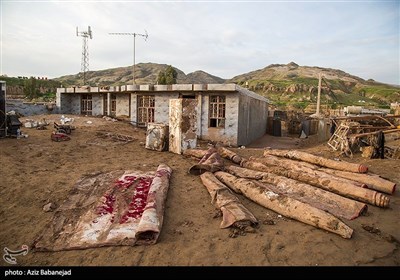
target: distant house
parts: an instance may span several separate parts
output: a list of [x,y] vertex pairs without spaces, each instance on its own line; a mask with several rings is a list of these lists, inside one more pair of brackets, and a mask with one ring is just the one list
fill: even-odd
[[57,106],[60,113],[67,114],[72,114],[120,116],[128,116],[132,123],[141,126],[146,126],[150,122],[169,124],[171,99],[186,99],[195,100],[195,114],[197,115],[195,128],[197,139],[217,141],[232,145],[246,145],[265,134],[267,126],[268,106],[267,99],[237,85],[233,84],[176,84],[172,85],[134,85],[99,87],[81,87],[57,88]]

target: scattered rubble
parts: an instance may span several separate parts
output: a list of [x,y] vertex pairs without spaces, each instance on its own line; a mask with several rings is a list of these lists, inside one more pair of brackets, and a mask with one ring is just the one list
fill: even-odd
[[50,202],[50,203],[45,204],[43,207],[43,211],[46,212],[51,212],[55,210],[56,209],[56,205],[55,204]]
[[363,157],[372,158],[385,158],[400,159],[400,116],[386,116],[368,115],[366,116],[355,116],[337,117],[332,119],[336,128],[333,133],[327,144],[334,150],[339,151],[350,157],[352,157],[354,153],[362,151]]

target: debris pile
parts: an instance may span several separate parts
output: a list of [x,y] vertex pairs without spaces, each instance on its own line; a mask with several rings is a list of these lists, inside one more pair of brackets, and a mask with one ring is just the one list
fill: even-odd
[[90,145],[105,146],[126,144],[136,140],[134,137],[128,135],[122,134],[106,131],[98,130],[100,131],[96,131],[96,137],[92,139],[87,140],[86,143]]
[[45,118],[44,118],[39,121],[36,121],[32,119],[29,119],[25,120],[24,127],[29,128],[35,128],[39,130],[43,130],[47,129],[47,127],[50,123],[45,120]]
[[74,128],[69,124],[59,124],[56,122],[54,122],[54,130],[51,135],[51,139],[56,142],[65,141],[71,140],[71,137],[69,136]]
[[71,140],[71,137],[69,136],[71,133],[75,128],[72,124],[74,122],[74,118],[69,118],[62,115],[60,119],[60,123],[54,122],[54,130],[51,135],[51,139],[56,142],[65,141]]
[[362,151],[363,157],[372,158],[385,158],[400,159],[400,116],[384,116],[369,115],[367,116],[355,116],[339,117],[332,119],[335,129],[331,137],[328,142],[328,145],[337,151],[340,151],[351,158],[354,152]]

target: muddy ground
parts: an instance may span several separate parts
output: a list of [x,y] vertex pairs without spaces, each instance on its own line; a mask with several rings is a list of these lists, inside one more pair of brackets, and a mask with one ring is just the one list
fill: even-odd
[[[142,170],[155,170],[160,163],[165,163],[172,167],[173,171],[166,203],[163,229],[156,245],[130,247],[122,246],[58,252],[30,252],[26,255],[17,257],[18,265],[53,266],[57,265],[98,266],[265,266],[353,266],[357,265],[400,266],[400,230],[399,221],[400,199],[398,190],[391,197],[390,207],[384,210],[370,205],[367,214],[352,221],[343,221],[354,229],[353,237],[348,241],[339,236],[281,216],[242,197],[241,201],[260,220],[260,225],[252,232],[234,232],[229,229],[219,229],[221,219],[210,201],[210,196],[198,177],[190,175],[186,172],[196,160],[167,152],[150,151],[144,148],[146,131],[123,121],[113,122],[101,118],[73,116],[76,128],[71,135],[72,141],[54,142],[50,140],[52,125],[46,130],[23,128],[28,137],[19,139],[13,138],[0,139],[0,248],[20,249],[23,244],[30,246],[55,213],[42,211],[43,206],[50,202],[59,205],[66,199],[70,190],[79,177],[92,172],[135,169]],[[340,157],[325,144],[315,144],[313,138],[303,139],[266,136],[244,149],[232,149],[244,156],[261,156],[263,147],[300,149],[330,158]],[[358,155],[348,161],[365,163],[370,170],[400,184],[400,160],[365,159]],[[137,140],[123,145],[96,137],[96,131],[108,131],[134,136]],[[51,122],[60,120],[60,114],[30,117],[38,120],[44,117]],[[8,265],[2,259],[0,265]],[[19,118],[22,122],[27,118]]]

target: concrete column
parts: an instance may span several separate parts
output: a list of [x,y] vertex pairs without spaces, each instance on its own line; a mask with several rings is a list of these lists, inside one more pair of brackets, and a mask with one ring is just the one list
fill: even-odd
[[202,104],[203,100],[201,92],[200,94],[197,94],[197,103],[198,101],[197,108],[198,106],[197,111],[197,138],[200,139],[201,139],[202,135]]
[[62,94],[57,88],[56,97],[56,106],[57,110],[56,111],[57,113],[61,113],[62,111],[61,95]]
[[109,91],[107,94],[107,115],[110,116],[111,116],[111,94]]

